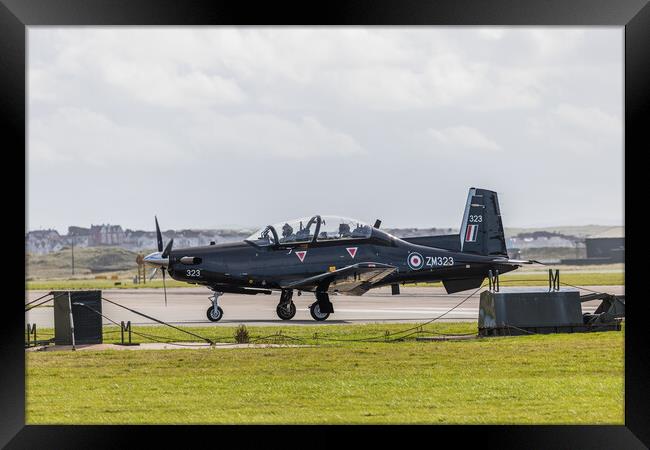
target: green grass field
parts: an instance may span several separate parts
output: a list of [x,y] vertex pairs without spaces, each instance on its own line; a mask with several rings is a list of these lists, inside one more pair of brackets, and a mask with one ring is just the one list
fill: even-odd
[[[26,290],[70,290],[97,289],[101,290],[112,289],[131,289],[154,288],[162,288],[163,284],[159,274],[156,279],[142,284],[134,284],[132,280],[122,278],[118,280],[82,278],[83,279],[60,279],[44,280],[26,281]],[[192,287],[199,286],[174,280],[168,277],[166,281],[167,288],[180,287]]]
[[[584,286],[603,286],[624,285],[624,272],[561,272],[560,281],[563,285]],[[522,272],[514,274],[502,275],[499,278],[501,287],[536,286],[548,286],[548,273],[530,273]],[[419,283],[415,286],[442,286],[442,283]],[[486,285],[487,279],[484,283]]]
[[[107,289],[162,288],[162,280],[158,278],[144,284],[134,284],[131,280],[123,279],[117,280],[118,286],[115,280],[91,279],[73,279],[67,280],[63,279],[30,281],[26,281],[26,290],[59,290],[82,289]],[[561,272],[560,281],[569,284],[581,286],[614,285],[624,285],[624,272]],[[522,272],[512,274],[502,275],[499,280],[503,286],[548,286],[548,273],[532,273]],[[167,279],[167,287],[187,287],[198,286],[183,282]],[[422,283],[421,286],[442,286],[442,283]]]
[[[105,424],[138,423],[192,424],[225,423],[351,423],[594,424],[624,424],[624,373],[623,332],[588,333],[489,338],[460,341],[416,342],[413,334],[402,341],[382,342],[387,331],[391,340],[409,333],[398,333],[413,326],[408,324],[375,324],[365,325],[294,326],[277,328],[249,327],[251,339],[281,333],[294,339],[271,338],[266,341],[318,344],[311,347],[138,351],[28,352],[27,357],[27,424]],[[422,327],[427,333],[474,333],[476,323],[435,323]],[[221,342],[234,342],[233,327],[194,327],[190,330]],[[163,339],[189,339],[181,333],[157,327],[135,327],[136,331],[153,334]],[[105,328],[106,341],[120,338],[115,328]],[[365,338],[379,336],[380,342],[333,341]],[[331,341],[314,340],[315,330]]]

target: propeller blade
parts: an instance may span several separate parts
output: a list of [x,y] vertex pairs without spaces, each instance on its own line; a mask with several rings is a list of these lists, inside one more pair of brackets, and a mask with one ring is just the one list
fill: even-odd
[[155,276],[159,268],[157,267],[154,269],[153,269],[149,278],[149,281],[151,281]]
[[173,237],[168,243],[163,252],[161,256],[162,258],[166,258],[169,256],[173,243]]
[[163,267],[162,272],[163,285],[164,295],[165,307],[167,307],[167,296],[166,291],[165,274],[165,270]]
[[163,245],[162,236],[157,219],[156,215],[155,217],[156,232],[157,242],[157,247],[159,252],[163,252]]

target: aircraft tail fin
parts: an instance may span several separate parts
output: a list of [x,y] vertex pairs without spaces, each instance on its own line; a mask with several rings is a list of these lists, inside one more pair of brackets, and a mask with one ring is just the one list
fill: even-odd
[[507,252],[497,193],[489,190],[471,187],[469,191],[460,232],[460,244],[461,252],[489,256],[507,256]]

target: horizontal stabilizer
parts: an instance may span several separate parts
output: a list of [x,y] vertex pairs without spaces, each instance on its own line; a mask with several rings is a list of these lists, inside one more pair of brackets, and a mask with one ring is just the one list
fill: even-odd
[[494,262],[502,264],[518,265],[527,264],[534,264],[539,262],[532,260],[520,260],[504,258],[498,258],[493,260]]

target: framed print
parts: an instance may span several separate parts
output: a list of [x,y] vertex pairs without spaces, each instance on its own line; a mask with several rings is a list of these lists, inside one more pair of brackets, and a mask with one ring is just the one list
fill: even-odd
[[[274,425],[304,425],[300,431],[365,431],[369,428],[314,425],[374,425],[369,434],[418,432],[462,441],[473,438],[502,447],[641,448],[650,444],[644,314],[640,290],[642,246],[633,243],[644,201],[635,201],[643,151],[648,116],[650,9],[646,1],[417,2],[353,1],[320,6],[318,14],[296,2],[250,6],[230,2],[0,0],[2,106],[10,198],[23,172],[25,247],[6,254],[25,254],[25,315],[18,319],[18,302],[7,299],[2,392],[3,415],[0,442],[8,448],[114,446],[182,431],[236,439],[250,429],[272,438],[285,430]],[[18,286],[13,258],[8,258],[6,279]],[[14,228],[20,225],[12,208],[4,220]],[[528,287],[547,300],[522,299]],[[502,294],[528,305],[517,309]],[[627,316],[624,296],[633,295]]]

